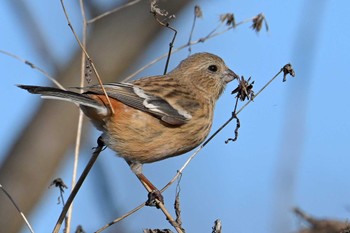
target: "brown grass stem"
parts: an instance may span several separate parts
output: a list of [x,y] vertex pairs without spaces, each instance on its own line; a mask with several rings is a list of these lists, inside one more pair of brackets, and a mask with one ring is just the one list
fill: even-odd
[[3,192],[9,199],[14,206],[25,222],[31,233],[34,233],[34,231],[29,222],[23,213],[18,206],[14,200],[11,196],[1,184],[0,183],[0,188]]
[[59,88],[65,90],[65,89],[56,79],[51,76],[44,70],[37,66],[33,63],[25,59],[21,58],[21,57],[11,53],[3,50],[0,50],[0,53],[4,54],[20,61],[29,66],[33,69],[37,70],[38,71],[51,81]]
[[60,0],[66,19],[68,23],[68,25],[72,32],[74,36],[80,47],[84,53],[86,57],[86,58],[91,66],[97,78],[99,84],[107,100],[111,113],[113,114],[115,113],[110,101],[109,97],[104,87],[98,72],[92,59],[87,52],[84,46],[78,37],[72,25],[67,12],[64,4],[64,0]]
[[63,221],[74,199],[82,185],[84,181],[98,157],[100,153],[103,149],[104,145],[100,138],[98,140],[98,145],[95,149],[87,165],[86,166],[77,182],[68,198],[54,228],[53,233],[58,233],[62,224]]

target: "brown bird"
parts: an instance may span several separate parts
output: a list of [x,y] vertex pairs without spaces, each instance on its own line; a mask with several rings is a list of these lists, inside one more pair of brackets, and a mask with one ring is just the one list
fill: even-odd
[[[104,85],[112,106],[109,106],[107,99],[99,85],[85,87],[82,94],[50,87],[18,85],[32,94],[40,94],[43,98],[47,98],[64,100],[78,104],[86,116],[90,119],[97,129],[103,132],[101,136],[103,143],[127,161],[133,171],[145,186],[147,184],[151,190],[157,190],[153,184],[142,174],[142,164],[150,163],[183,154],[193,149],[203,142],[209,133],[213,119],[213,114],[216,101],[222,93],[227,83],[239,77],[228,68],[220,57],[209,53],[197,53],[184,60],[173,70],[166,75],[147,77],[128,83],[110,83]],[[110,109],[114,109],[114,115]]]

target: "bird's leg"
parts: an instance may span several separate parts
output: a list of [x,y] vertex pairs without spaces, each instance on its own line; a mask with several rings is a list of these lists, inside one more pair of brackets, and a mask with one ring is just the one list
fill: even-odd
[[149,206],[157,206],[157,203],[155,199],[157,199],[164,204],[164,199],[161,193],[142,173],[138,173],[140,174],[135,174],[144,186],[148,192],[148,200],[146,201],[146,205]]
[[161,193],[152,183],[148,178],[143,175],[142,170],[142,164],[135,162],[133,162],[127,161],[130,167],[133,172],[137,177],[148,192],[148,200],[146,201],[146,205],[151,206],[157,206],[155,199],[158,199],[160,202],[164,203],[164,201],[163,197]]

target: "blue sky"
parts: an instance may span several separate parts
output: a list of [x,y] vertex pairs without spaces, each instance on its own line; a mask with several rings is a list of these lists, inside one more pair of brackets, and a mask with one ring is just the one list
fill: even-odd
[[[202,37],[217,25],[219,14],[233,12],[238,22],[263,12],[266,17],[270,30],[256,33],[250,29],[249,23],[204,43],[192,47],[193,52],[207,51],[221,56],[229,67],[237,73],[255,80],[254,90],[258,91],[286,63],[291,62],[297,75],[282,83],[282,76],[274,82],[239,115],[241,126],[237,142],[225,144],[226,139],[233,136],[235,124],[231,124],[204,148],[185,170],[181,182],[182,221],[187,232],[210,232],[214,219],[222,219],[224,232],[282,232],[292,232],[301,225],[291,212],[294,205],[317,217],[326,217],[347,220],[349,216],[349,204],[350,189],[348,175],[350,160],[349,134],[350,126],[350,113],[348,100],[350,48],[349,16],[350,2],[330,0],[258,1],[224,1],[213,3],[213,1],[195,1],[192,6],[177,15],[174,26],[179,29],[175,47],[187,42],[192,20],[193,5],[200,4],[205,18],[199,20],[193,38]],[[80,193],[74,207],[73,226],[81,223],[87,232],[92,232],[114,218],[105,214],[104,206],[99,205],[100,193],[93,190],[95,173],[102,169],[108,180],[110,193],[115,194],[113,203],[120,212],[126,212],[145,200],[146,193],[121,159],[115,157],[113,151],[105,150],[99,160],[98,168],[92,172]],[[0,132],[3,148],[0,153],[0,162],[15,139],[30,118],[41,100],[16,88],[14,84],[50,84],[37,72],[11,58],[0,54],[0,67],[3,72],[2,84],[0,88],[2,113]],[[51,44],[52,51],[58,59],[57,65],[61,66],[76,44],[67,26],[58,1],[44,1],[36,0],[29,3]],[[30,60],[50,72],[52,66],[36,56],[36,50],[27,39],[25,30],[19,26],[18,13],[12,11],[8,4],[1,2],[0,14],[2,33],[0,40],[0,48]],[[61,207],[56,204],[58,191],[50,189],[29,219],[37,233],[51,230],[58,217]],[[145,166],[145,174],[159,187],[165,185],[182,165],[191,153]],[[130,232],[140,232],[144,228],[170,228],[158,209],[144,208],[123,222]],[[229,118],[234,104],[234,98],[229,93],[236,87],[232,82],[216,106],[214,131]],[[166,51],[169,40],[161,36],[147,50],[133,67],[136,69]],[[73,155],[65,162],[57,176],[70,180]],[[166,204],[171,209],[175,194],[175,185],[165,193]],[[172,68],[188,55],[185,50],[173,56],[171,63]],[[158,74],[162,72],[162,62],[146,71],[142,75]],[[70,10],[71,17],[79,23],[79,10],[72,4]],[[93,146],[99,133],[94,129],[89,141]],[[11,102],[5,100],[9,95],[13,98]],[[88,147],[82,153],[91,153]]]

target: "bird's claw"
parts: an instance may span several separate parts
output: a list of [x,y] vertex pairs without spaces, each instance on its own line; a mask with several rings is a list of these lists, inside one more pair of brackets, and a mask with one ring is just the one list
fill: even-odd
[[145,206],[157,206],[155,207],[159,208],[156,200],[157,200],[163,204],[164,204],[164,199],[160,191],[156,189],[157,190],[154,190],[148,193],[148,199],[145,204],[147,205]]

